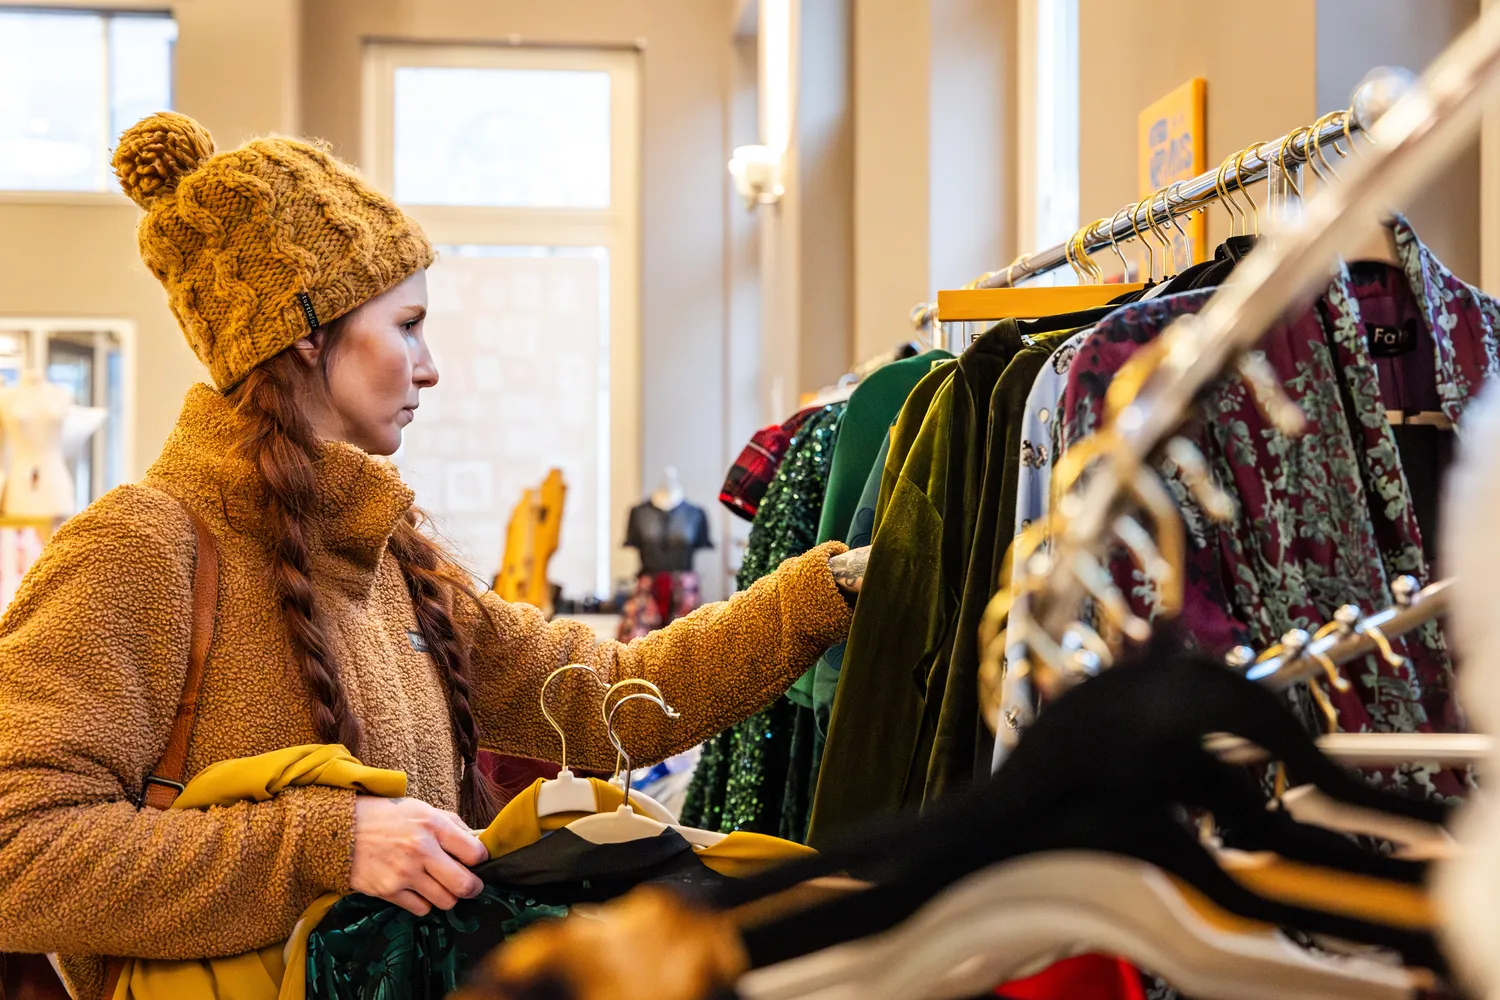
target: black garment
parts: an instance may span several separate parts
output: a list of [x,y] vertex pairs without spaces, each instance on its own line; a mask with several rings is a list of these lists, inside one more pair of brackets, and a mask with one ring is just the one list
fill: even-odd
[[1420,531],[1425,558],[1433,569],[1431,579],[1438,579],[1444,575],[1439,560],[1437,540],[1441,537],[1442,486],[1455,455],[1456,436],[1454,432],[1433,426],[1411,425],[1396,425],[1391,427],[1411,493],[1412,506]]
[[641,574],[684,572],[693,570],[693,558],[696,550],[712,548],[705,510],[684,500],[670,511],[664,511],[649,502],[641,503],[630,511],[624,546],[638,549],[641,556]]
[[1198,273],[1191,286],[1194,289],[1216,287],[1226,280],[1240,261],[1254,248],[1258,237],[1251,235],[1230,236],[1217,248],[1212,266]]
[[1224,909],[1249,919],[1396,949],[1412,964],[1443,972],[1446,965],[1429,933],[1318,911],[1256,895],[1226,874],[1203,848],[1181,810],[1207,810],[1215,816],[1227,847],[1272,851],[1287,859],[1410,885],[1424,883],[1427,865],[1380,856],[1328,831],[1295,823],[1283,813],[1270,812],[1250,772],[1221,762],[1201,746],[1205,733],[1222,731],[1242,736],[1283,760],[1293,781],[1313,783],[1337,801],[1430,822],[1443,822],[1447,807],[1403,798],[1367,785],[1324,757],[1277,693],[1224,669],[1217,660],[1173,650],[1170,637],[1158,637],[1135,663],[1123,663],[1061,696],[1043,713],[991,781],[932,804],[921,816],[885,817],[832,843],[818,856],[722,887],[718,905],[736,906],[807,878],[841,871],[874,883],[872,888],[747,930],[744,939],[755,968],[890,928],[954,882],[989,864],[1046,850],[1098,850],[1146,861],[1186,881]]
[[669,828],[656,836],[614,844],[593,844],[564,827],[547,835],[535,843],[480,864],[474,870],[487,884],[536,887],[536,895],[549,903],[568,905],[584,902],[601,902],[618,896],[643,883],[667,884],[690,895],[700,895],[727,882],[728,878],[707,867],[677,830]]

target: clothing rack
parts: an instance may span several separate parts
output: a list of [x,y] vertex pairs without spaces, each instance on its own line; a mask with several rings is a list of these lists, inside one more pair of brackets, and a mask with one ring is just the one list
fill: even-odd
[[1448,593],[1454,581],[1450,577],[1420,589],[1414,577],[1402,576],[1393,581],[1392,589],[1396,604],[1383,611],[1361,618],[1359,609],[1351,604],[1339,610],[1323,636],[1312,636],[1301,630],[1294,630],[1282,638],[1274,655],[1245,665],[1245,675],[1249,679],[1278,688],[1286,688],[1323,672],[1323,660],[1337,666],[1372,653],[1394,657],[1387,640],[1416,629],[1446,612],[1449,604]]
[[[1124,207],[1107,220],[1092,224],[1070,240],[1034,253],[1024,254],[1004,268],[989,272],[966,284],[964,288],[1004,288],[1071,263],[1080,250],[1087,256],[1155,230],[1175,219],[1185,217],[1268,177],[1274,166],[1286,170],[1308,161],[1315,151],[1336,145],[1342,139],[1352,147],[1355,133],[1363,133],[1377,115],[1372,113],[1383,102],[1366,99],[1368,89],[1380,85],[1378,81],[1360,88],[1349,109],[1332,112],[1275,140],[1255,144],[1227,157],[1217,168],[1186,181],[1174,182],[1149,198]],[[915,306],[910,314],[915,329],[925,329],[938,315],[935,301]]]
[[[1247,678],[1279,689],[1323,675],[1328,667],[1337,667],[1369,654],[1396,657],[1388,641],[1422,626],[1448,611],[1452,577],[1422,588],[1413,576],[1401,576],[1392,581],[1393,606],[1365,617],[1354,604],[1337,610],[1334,619],[1316,635],[1294,629],[1258,658],[1248,647],[1239,647],[1227,657],[1232,667],[1243,669]],[[1351,766],[1381,767],[1414,760],[1429,760],[1447,766],[1463,766],[1482,762],[1489,757],[1493,741],[1486,735],[1462,733],[1337,733],[1320,738],[1320,747],[1331,757]],[[1264,752],[1235,737],[1224,736],[1208,741],[1208,747],[1223,758],[1240,764],[1264,760]]]

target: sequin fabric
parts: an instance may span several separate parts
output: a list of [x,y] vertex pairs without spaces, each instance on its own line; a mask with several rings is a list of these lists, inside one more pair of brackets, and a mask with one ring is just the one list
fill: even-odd
[[[772,705],[707,741],[680,819],[684,825],[725,832],[740,830],[778,836],[803,843],[811,790],[811,741],[793,739],[800,712],[811,713],[780,696]],[[835,444],[845,404],[836,403],[817,410],[797,432],[756,513],[736,585],[741,591],[774,570],[785,560],[814,548]]]

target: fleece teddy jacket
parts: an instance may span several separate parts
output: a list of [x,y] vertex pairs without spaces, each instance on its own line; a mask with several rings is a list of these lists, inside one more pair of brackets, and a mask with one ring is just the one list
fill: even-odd
[[[292,664],[286,627],[268,580],[269,550],[260,476],[235,453],[236,418],[221,394],[203,384],[190,391],[178,424],[143,483],[114,490],[58,530],[0,623],[0,951],[58,952],[75,997],[100,994],[104,955],[173,959],[228,956],[283,940],[306,905],[326,891],[347,891],[353,850],[354,793],[317,787],[291,789],[270,801],[201,811],[144,811],[133,804],[166,744],[188,667],[195,533],[184,504],[209,524],[220,549],[220,579],[214,631],[188,756],[188,777],[216,762],[318,741],[309,695]],[[629,644],[597,643],[590,628],[484,595],[484,615],[465,600],[456,604],[474,634],[475,706],[485,746],[508,753],[555,759],[558,740],[538,710],[540,682],[554,668],[574,661],[594,665],[606,684],[627,677],[650,678],[682,716],[673,722],[644,711],[625,721],[633,758],[649,762],[680,751],[767,704],[847,630],[849,611],[826,564],[839,547],[824,546],[788,563],[750,589]],[[311,526],[314,582],[323,621],[352,707],[364,724],[363,763],[407,772],[409,793],[445,810],[457,808],[460,769],[441,675],[407,635],[418,628],[401,573],[387,550],[388,537],[414,499],[391,464],[345,444],[321,448]],[[570,759],[588,768],[613,766],[599,711],[601,689],[581,671],[559,677],[548,703],[567,731]]]

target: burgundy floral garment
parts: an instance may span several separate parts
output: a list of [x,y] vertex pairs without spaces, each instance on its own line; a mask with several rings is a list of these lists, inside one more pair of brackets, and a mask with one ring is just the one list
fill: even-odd
[[[1286,439],[1263,418],[1241,380],[1226,380],[1207,394],[1196,419],[1183,433],[1202,449],[1218,482],[1237,500],[1236,517],[1227,525],[1211,524],[1170,468],[1167,481],[1183,512],[1189,538],[1183,623],[1205,648],[1221,652],[1237,642],[1264,649],[1292,627],[1315,630],[1346,602],[1371,611],[1390,604],[1389,580],[1404,573],[1428,583],[1421,537],[1368,343],[1374,331],[1362,316],[1408,309],[1421,320],[1420,336],[1430,343],[1443,411],[1457,423],[1467,402],[1496,369],[1495,335],[1500,307],[1449,273],[1400,218],[1393,227],[1407,282],[1355,282],[1341,265],[1325,297],[1303,314],[1268,331],[1259,348],[1308,418],[1311,430],[1299,439]],[[1452,666],[1436,624],[1392,642],[1410,664],[1397,667],[1374,657],[1342,667],[1351,690],[1331,693],[1342,731],[1451,731],[1461,724],[1452,694]],[[1115,371],[1177,316],[1198,311],[1212,293],[1204,291],[1156,299],[1123,308],[1103,322],[1081,347],[1072,365],[1061,411],[1063,448],[1095,430],[1102,417],[1104,393]],[[1391,784],[1441,796],[1459,794],[1466,782],[1458,775],[1415,764],[1387,777]],[[1121,559],[1113,566],[1115,577],[1140,614],[1150,614],[1150,583]],[[1297,694],[1311,725],[1320,725],[1303,692]]]

